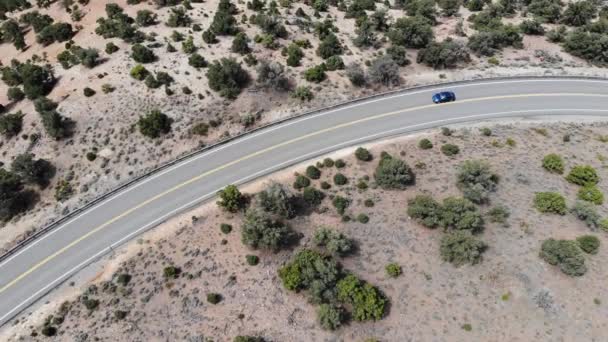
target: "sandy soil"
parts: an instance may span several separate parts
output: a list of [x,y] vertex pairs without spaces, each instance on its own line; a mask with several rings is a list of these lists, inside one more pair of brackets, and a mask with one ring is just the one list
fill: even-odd
[[[132,17],[139,9],[153,9],[159,16],[160,24],[141,30],[157,35],[157,42],[165,43],[173,30],[193,36],[200,53],[209,61],[226,56],[241,57],[229,51],[232,37],[220,37],[220,44],[205,45],[199,32],[192,32],[190,28],[168,28],[163,23],[169,15],[169,8],[155,9],[150,4],[126,5],[126,0],[99,0],[81,8],[86,16],[76,24],[80,30],[73,40],[80,46],[98,48],[107,61],[92,69],[76,66],[64,71],[56,61],[56,55],[64,49],[64,44],[55,43],[45,48],[36,43],[33,31],[26,34],[26,40],[31,46],[25,51],[16,51],[12,45],[3,44],[0,62],[5,65],[13,58],[25,60],[37,54],[54,66],[59,82],[49,97],[60,103],[59,111],[77,122],[74,137],[58,143],[44,135],[34,146],[26,139],[14,138],[10,140],[0,137],[2,148],[0,161],[7,165],[16,155],[27,151],[53,162],[58,170],[50,187],[41,192],[41,200],[34,210],[5,224],[0,231],[0,248],[7,248],[15,241],[89,200],[130,179],[198,147],[238,133],[245,129],[240,122],[240,117],[254,113],[262,113],[255,126],[308,110],[386,90],[380,87],[353,88],[343,71],[328,72],[328,81],[311,85],[315,92],[315,100],[302,104],[284,94],[261,91],[251,85],[236,101],[225,101],[209,90],[203,68],[199,72],[187,65],[187,55],[182,52],[167,53],[164,46],[154,50],[160,59],[146,67],[152,71],[168,71],[175,79],[175,95],[167,98],[163,89],[151,90],[131,78],[127,72],[136,64],[129,58],[130,46],[119,39],[104,39],[94,33],[96,19],[104,15],[104,5],[110,2],[118,3]],[[605,69],[596,68],[561,51],[559,46],[546,42],[543,37],[525,36],[523,50],[506,49],[498,57],[500,64],[496,66],[474,56],[471,64],[461,69],[437,71],[415,63],[401,69],[402,87],[456,80],[496,76],[558,74],[608,76]],[[173,131],[162,139],[150,140],[132,131],[137,118],[153,108],[158,108],[175,120]],[[340,23],[338,36],[347,49],[343,57],[345,63],[357,62],[362,64],[378,54],[374,49],[360,50],[350,40],[355,36],[353,19],[345,19],[343,13],[332,7],[328,13]],[[290,37],[278,40],[283,46],[295,39],[310,39],[314,48],[306,50],[301,67],[286,69],[295,86],[306,84],[301,75],[305,69],[322,62],[314,52],[319,40],[311,33],[300,29],[295,25],[286,25]],[[25,114],[23,134],[44,133],[30,101],[23,101],[13,106],[10,111],[22,110]],[[193,3],[194,10],[188,12],[195,23],[207,28],[217,6],[218,0],[212,0],[202,3]],[[54,186],[58,181],[69,177],[75,190],[74,196],[61,204],[53,199]],[[216,119],[223,123],[204,137],[192,136],[189,130],[192,125]],[[438,41],[453,34],[453,28],[458,19],[439,17],[439,24],[434,28]],[[285,60],[279,49],[273,51],[254,44],[253,53],[259,59]],[[58,21],[70,22],[69,15],[56,3],[40,12],[49,14]],[[559,55],[563,62],[551,64],[534,57],[538,48]],[[109,56],[102,51],[109,40],[119,46],[121,50]],[[240,24],[250,38],[261,32],[257,25]],[[280,8],[287,22],[294,22],[295,7],[288,11]],[[98,94],[89,98],[84,97],[82,90],[85,86],[95,89]],[[98,150],[98,160],[90,162],[85,159],[85,153]],[[243,2],[237,4],[239,15],[252,13]],[[0,103],[6,103],[6,85],[0,83]],[[103,94],[100,87],[108,83],[117,89],[112,93]],[[314,12],[310,6],[298,4],[311,18]],[[404,14],[399,10],[389,10],[390,17],[397,18]],[[180,90],[185,85],[192,90],[194,95],[183,95]],[[470,35],[473,31],[464,19],[465,32]],[[416,58],[416,50],[407,52],[413,62]],[[465,19],[470,13],[462,7],[460,14]],[[254,78],[254,67],[246,67]],[[517,16],[509,21],[522,20]],[[181,43],[173,43],[178,50]]]
[[[319,225],[329,225],[357,241],[360,250],[356,255],[342,259],[343,265],[382,290],[390,298],[391,306],[387,317],[375,323],[352,323],[334,332],[322,331],[315,321],[315,307],[303,295],[284,291],[277,276],[277,269],[289,259],[293,252],[267,253],[249,250],[241,244],[239,230],[242,216],[224,213],[212,202],[172,220],[123,247],[71,286],[67,285],[44,305],[26,312],[0,335],[3,340],[45,340],[28,335],[38,330],[47,315],[56,313],[62,301],[67,298],[71,304],[56,341],[87,341],[96,338],[103,341],[204,341],[206,337],[218,341],[229,341],[238,334],[261,335],[272,341],[362,341],[371,336],[381,341],[601,341],[605,336],[608,308],[606,301],[608,269],[603,261],[608,257],[606,232],[595,232],[603,244],[598,254],[585,257],[589,272],[578,278],[568,277],[538,257],[541,242],[548,238],[574,238],[591,231],[573,215],[559,216],[538,213],[531,205],[534,192],[556,191],[566,196],[569,206],[575,201],[578,187],[565,181],[563,176],[548,173],[541,166],[541,158],[548,153],[560,153],[566,161],[566,170],[577,164],[588,164],[597,168],[601,178],[598,188],[607,193],[606,144],[597,139],[608,134],[608,124],[577,119],[566,122],[542,123],[530,120],[461,126],[448,138],[437,130],[368,145],[376,158],[384,150],[416,167],[416,185],[404,191],[384,191],[372,186],[363,192],[355,187],[357,180],[372,175],[378,160],[363,163],[352,156],[354,147],[334,153],[332,158],[344,158],[348,166],[340,171],[348,176],[349,184],[341,187],[333,185],[327,194],[347,196],[353,201],[346,214],[367,213],[370,223],[342,222],[327,198],[321,206],[328,208],[289,221],[290,226],[305,236],[295,250],[311,245],[311,235]],[[456,268],[440,259],[438,251],[441,232],[424,228],[406,216],[407,200],[424,191],[439,199],[461,194],[455,185],[456,166],[468,159],[486,159],[500,178],[498,189],[491,196],[491,205],[502,204],[510,209],[508,227],[488,222],[480,238],[490,246],[481,264]],[[294,172],[303,172],[312,160],[241,188],[248,193],[255,193],[271,180],[291,185]],[[89,314],[76,297],[80,290],[101,301],[99,308]],[[166,265],[180,266],[186,275],[172,281],[163,280],[162,271]],[[384,265],[394,261],[403,267],[404,274],[395,280],[384,273]],[[462,153],[454,157],[445,157],[438,147],[447,142],[459,145]],[[111,286],[114,274],[125,272],[134,276],[128,286]],[[222,293],[224,300],[215,306],[207,303],[204,296],[210,292]],[[420,150],[416,144],[421,137],[428,137],[436,145],[431,151]],[[248,266],[244,259],[247,254],[259,255],[261,262],[256,266]],[[321,180],[331,181],[336,169],[323,168]],[[220,232],[219,223],[229,223],[235,228],[229,235]],[[114,318],[114,310],[125,310],[130,313],[121,321]],[[492,137],[481,136],[479,127],[491,127]],[[377,204],[372,208],[364,207],[363,201],[370,198]],[[608,212],[605,203],[597,208],[604,217]],[[512,148],[504,144],[509,137],[517,143]],[[572,136],[570,142],[562,141],[565,134]],[[471,324],[471,332],[461,328],[466,324]],[[485,212],[490,206],[486,205],[479,208]]]

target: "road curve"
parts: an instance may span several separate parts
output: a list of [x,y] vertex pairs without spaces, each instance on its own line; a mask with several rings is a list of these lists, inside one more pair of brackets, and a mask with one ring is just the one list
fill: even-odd
[[[32,242],[0,264],[0,326],[5,323],[78,270],[115,247],[172,216],[215,196],[216,192],[228,184],[241,184],[293,164],[345,147],[381,138],[454,123],[502,117],[521,117],[539,115],[595,115],[608,117],[608,81],[585,79],[557,78],[533,79],[493,80],[460,83],[408,91],[356,103],[298,118],[260,130],[176,164],[113,195]],[[443,89],[455,91],[458,101],[437,106],[431,103],[431,94]]]

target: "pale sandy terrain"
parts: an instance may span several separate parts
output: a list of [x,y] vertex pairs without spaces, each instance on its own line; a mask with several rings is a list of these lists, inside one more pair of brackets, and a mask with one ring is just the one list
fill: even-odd
[[[6,66],[13,57],[23,61],[35,55],[46,58],[53,67],[60,81],[48,97],[60,103],[59,112],[77,122],[73,138],[58,142],[46,137],[30,100],[25,100],[11,108],[11,112],[21,110],[25,113],[23,135],[41,134],[42,138],[31,146],[29,139],[0,137],[2,148],[1,161],[7,166],[16,155],[27,151],[53,162],[58,169],[50,187],[41,192],[41,200],[34,210],[5,224],[0,231],[0,247],[7,248],[17,238],[31,232],[85,202],[132,178],[198,147],[241,132],[245,129],[240,122],[241,117],[249,114],[262,113],[255,125],[263,124],[307,110],[387,90],[381,87],[353,88],[343,71],[328,72],[328,80],[318,84],[308,84],[314,89],[315,99],[308,103],[301,103],[285,94],[257,90],[254,83],[235,101],[225,101],[209,90],[203,68],[199,72],[187,64],[188,56],[180,50],[182,43],[173,43],[179,52],[167,53],[164,45],[173,30],[193,36],[199,52],[209,61],[228,56],[243,58],[228,51],[233,37],[219,37],[220,44],[208,45],[203,43],[200,32],[194,32],[189,28],[169,28],[163,24],[169,14],[169,8],[157,10],[148,4],[126,6],[126,0],[96,0],[83,7],[84,18],[76,24],[81,29],[73,40],[80,46],[97,48],[106,62],[92,69],[77,65],[66,71],[56,61],[56,55],[64,49],[64,43],[56,43],[44,48],[34,42],[34,32],[26,34],[26,42],[31,45],[25,52],[17,52],[11,44],[1,44],[0,62]],[[594,67],[561,51],[560,46],[546,42],[544,37],[525,36],[523,50],[506,49],[497,57],[500,63],[496,66],[489,64],[486,58],[472,57],[472,62],[462,69],[437,71],[415,63],[400,69],[403,87],[440,82],[484,77],[518,75],[564,74],[607,76],[606,69]],[[116,2],[132,17],[139,9],[154,9],[159,15],[160,24],[140,29],[148,33],[154,33],[163,46],[154,50],[160,60],[145,67],[152,71],[167,71],[176,79],[175,95],[168,97],[162,88],[153,91],[129,76],[129,71],[136,63],[129,57],[130,46],[119,39],[104,39],[94,33],[96,19],[105,15],[104,8],[108,2]],[[162,139],[150,140],[137,133],[134,126],[139,116],[157,107],[175,120],[172,132]],[[338,36],[347,49],[343,57],[345,63],[357,62],[362,64],[378,54],[374,49],[360,50],[350,40],[355,36],[353,19],[344,19],[344,14],[331,7],[329,14],[338,21],[340,30]],[[314,52],[318,39],[310,32],[305,32],[294,25],[285,25],[290,34],[287,39],[278,39],[284,46],[295,39],[309,39],[314,46],[306,51],[301,67],[287,68],[287,73],[295,85],[307,85],[301,76],[304,70],[322,61]],[[194,22],[207,29],[217,5],[217,0],[193,4],[194,10],[188,11]],[[64,203],[57,203],[53,197],[54,184],[69,177],[76,194]],[[438,41],[452,35],[457,19],[438,17],[439,23],[434,28]],[[193,136],[189,131],[194,124],[215,119],[223,123],[217,128],[211,128],[208,137]],[[253,54],[260,60],[265,58],[285,62],[280,50],[270,50],[252,43]],[[56,2],[48,9],[39,10],[61,21],[70,22],[69,15]],[[534,56],[536,49],[545,50],[564,59],[560,63],[550,64]],[[120,50],[109,57],[102,51],[109,40],[119,46]],[[240,24],[250,38],[261,32],[258,27],[250,24]],[[288,22],[294,21],[295,6],[289,11],[279,8]],[[98,94],[87,99],[81,92],[85,86],[95,89]],[[90,163],[85,158],[85,153],[98,150],[98,159]],[[6,84],[0,85],[0,103],[7,103]],[[112,93],[103,94],[100,87],[108,83],[117,89]],[[252,13],[243,2],[236,5],[243,15]],[[402,10],[389,10],[390,17],[397,18],[404,15]],[[193,95],[183,95],[180,89],[186,85],[192,90]],[[308,5],[298,4],[311,17],[314,11]],[[416,61],[416,50],[408,50],[409,60]],[[464,20],[465,32],[470,35],[474,32]],[[461,7],[460,15],[465,18],[471,13]],[[255,79],[255,67],[245,66]],[[519,16],[505,21],[520,22]]]
[[[305,236],[293,250],[312,246],[311,235],[319,225],[329,225],[357,241],[358,253],[340,260],[344,267],[381,289],[391,301],[390,311],[384,319],[374,323],[352,323],[334,332],[322,331],[315,319],[315,307],[302,295],[283,290],[276,270],[289,259],[293,252],[267,253],[249,250],[240,241],[241,214],[231,215],[219,210],[214,203],[209,203],[168,222],[133,241],[73,280],[47,299],[48,303],[26,312],[0,335],[1,340],[50,340],[28,335],[39,329],[46,316],[55,313],[64,299],[72,303],[54,341],[204,341],[230,341],[235,335],[260,335],[271,341],[362,341],[367,337],[388,341],[603,341],[608,322],[607,276],[608,236],[602,231],[593,232],[571,214],[560,216],[540,213],[531,207],[534,193],[540,191],[556,191],[566,196],[568,205],[574,204],[578,187],[565,181],[563,176],[548,173],[541,166],[541,160],[547,153],[560,153],[566,161],[566,171],[576,164],[590,164],[598,170],[601,180],[598,185],[603,193],[608,192],[606,145],[597,138],[608,134],[608,124],[576,118],[566,122],[541,123],[529,120],[497,123],[481,123],[473,127],[458,127],[451,137],[444,136],[437,130],[368,145],[376,159],[371,162],[356,161],[352,148],[334,153],[331,158],[344,158],[348,166],[340,171],[348,176],[349,184],[341,187],[333,185],[327,195],[340,194],[353,200],[347,212],[351,217],[363,212],[370,216],[370,223],[342,222],[327,197],[318,212],[288,220],[289,226]],[[502,204],[510,209],[508,227],[487,222],[480,238],[490,246],[480,265],[455,267],[439,258],[440,230],[429,230],[412,221],[406,213],[408,199],[424,191],[438,199],[461,194],[455,183],[456,166],[468,159],[486,159],[500,178],[497,191],[490,196],[490,204],[479,207],[483,213],[493,205]],[[541,242],[548,238],[571,238],[590,233],[598,236],[602,244],[598,254],[585,256],[589,271],[582,277],[570,278],[538,257]],[[404,191],[385,191],[375,188],[372,180],[368,190],[362,191],[355,187],[357,180],[373,174],[381,150],[403,159],[416,170],[416,184]],[[291,185],[294,172],[301,172],[316,159],[242,187],[243,192],[255,193],[271,180]],[[76,297],[81,290],[102,302],[90,315]],[[162,271],[166,265],[180,266],[186,275],[172,281],[163,280]],[[393,280],[385,274],[384,265],[394,261],[403,267],[403,275]],[[128,286],[114,288],[112,276],[123,271],[134,276]],[[447,158],[438,147],[447,142],[460,146],[461,154]],[[225,300],[216,305],[207,304],[205,297],[208,292],[221,293]],[[428,137],[436,146],[430,150],[420,150],[416,144],[421,137]],[[337,169],[323,168],[321,179],[312,183],[317,186],[323,179],[330,182]],[[259,255],[261,262],[256,266],[248,266],[244,259],[247,254]],[[231,234],[220,233],[219,223],[230,223],[234,228]],[[114,318],[114,310],[129,311],[123,321]],[[480,134],[479,127],[490,127],[493,133],[489,138]],[[376,204],[373,208],[364,207],[363,200],[372,198]],[[597,209],[605,217],[608,211],[605,203]],[[516,141],[513,147],[504,145],[508,137]],[[565,134],[572,136],[570,142],[562,141]],[[466,324],[471,324],[471,332],[461,328]]]

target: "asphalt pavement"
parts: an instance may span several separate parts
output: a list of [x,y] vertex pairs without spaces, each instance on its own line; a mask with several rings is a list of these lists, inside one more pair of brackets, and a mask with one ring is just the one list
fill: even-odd
[[[250,134],[179,163],[137,183],[112,196],[36,240],[0,264],[0,326],[80,269],[117,246],[173,216],[214,197],[218,190],[229,184],[241,184],[299,162],[342,148],[405,133],[462,122],[477,122],[491,118],[565,115],[608,116],[608,81],[596,80],[551,78],[542,79],[489,80],[416,90],[368,100],[291,120]],[[441,90],[451,90],[457,95],[457,101],[446,104],[436,105],[431,102],[432,94]]]

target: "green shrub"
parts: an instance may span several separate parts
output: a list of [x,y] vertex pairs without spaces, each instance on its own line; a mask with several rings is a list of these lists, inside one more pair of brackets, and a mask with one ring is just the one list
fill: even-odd
[[429,228],[434,228],[442,224],[442,206],[430,196],[426,195],[418,195],[408,201],[407,214],[421,224]]
[[86,87],[83,89],[83,93],[85,97],[90,97],[96,94],[95,90],[92,89],[88,87]]
[[399,65],[394,61],[390,55],[382,55],[373,60],[371,64],[368,69],[368,78],[371,82],[376,84],[380,84],[387,87],[399,85],[401,81],[399,74]]
[[41,330],[41,334],[44,336],[49,337],[55,336],[57,333],[57,328],[53,326],[49,325],[45,325]]
[[15,158],[11,163],[11,171],[20,177],[25,183],[34,184],[44,187],[48,185],[56,170],[52,163],[44,159],[34,159],[34,155],[30,153],[24,153],[16,156]]
[[598,223],[599,227],[603,230],[607,232],[608,232],[608,218],[603,218],[605,219],[601,219]]
[[597,5],[592,1],[586,0],[569,3],[567,7],[563,13],[562,21],[567,25],[574,26],[580,26],[587,25],[591,20],[595,18],[597,11]]
[[312,92],[310,87],[306,86],[297,86],[291,94],[291,97],[298,99],[301,101],[309,101],[313,99],[314,98],[314,94]]
[[25,95],[22,90],[18,87],[10,87],[7,91],[7,98],[11,101],[13,101],[17,102],[23,100],[25,97]]
[[143,65],[139,64],[137,65],[131,69],[130,74],[133,78],[140,81],[145,79],[149,74],[148,70],[147,70]]
[[492,130],[490,128],[484,127],[480,129],[481,134],[484,136],[491,136],[492,134]]
[[267,212],[271,212],[283,218],[292,218],[296,215],[295,196],[286,188],[280,183],[273,182],[258,194],[259,203],[261,208]]
[[445,39],[442,43],[432,42],[425,48],[421,49],[417,57],[417,63],[425,64],[435,69],[450,69],[455,68],[461,64],[470,62],[470,56],[465,46],[461,43],[455,41],[450,38]]
[[377,167],[376,168],[374,176],[377,184],[384,189],[396,189],[403,190],[408,186],[413,184],[415,180],[415,176],[412,170],[403,160],[395,158],[387,154],[381,156],[381,157]]
[[154,62],[157,58],[153,51],[150,49],[140,44],[136,44],[132,46],[132,51],[131,56],[133,60],[139,63],[144,63],[142,64]]
[[597,254],[598,251],[600,246],[600,241],[596,236],[590,235],[584,235],[579,237],[578,238],[577,236],[576,241],[581,249],[586,253],[591,254]]
[[488,211],[487,214],[488,217],[490,222],[497,223],[506,224],[507,220],[510,215],[509,209],[501,205],[497,205]]
[[422,48],[428,45],[433,40],[434,36],[432,28],[427,19],[419,16],[414,17],[408,17],[398,18],[391,28],[387,35],[393,44],[403,46],[409,48]]
[[558,265],[562,272],[570,276],[581,276],[586,273],[587,269],[582,251],[576,241],[547,239],[542,243],[541,248],[540,257],[551,265]]
[[324,65],[318,65],[307,69],[304,73],[304,77],[306,81],[310,82],[319,83],[326,79],[325,69]]
[[334,162],[333,159],[329,158],[325,158],[323,161],[323,165],[326,167],[332,167],[334,166]]
[[317,53],[321,58],[325,59],[342,54],[343,49],[339,40],[333,33],[330,33],[324,37],[321,41],[317,49]]
[[221,294],[215,293],[208,293],[206,296],[207,302],[208,302],[215,305],[217,304],[223,299]]
[[178,277],[181,273],[181,269],[178,267],[172,266],[168,266],[163,269],[163,276],[167,279],[174,279]]
[[388,301],[378,289],[371,285],[359,279],[352,274],[348,274],[337,283],[337,296],[339,300],[352,305],[352,313],[353,319],[357,321],[380,320],[384,315]]
[[487,201],[490,193],[495,191],[498,181],[498,176],[492,172],[488,163],[480,160],[467,160],[458,167],[457,178],[457,186],[463,193],[464,197],[476,203],[483,203]]
[[567,180],[572,183],[583,186],[588,185],[593,185],[599,183],[599,177],[596,170],[592,167],[587,165],[578,165],[574,167],[566,177]]
[[346,209],[350,204],[350,202],[348,199],[341,196],[335,196],[332,202],[333,206],[337,209],[337,212],[341,215],[343,215]]
[[250,79],[249,75],[234,58],[221,58],[220,61],[215,61],[210,65],[206,74],[211,89],[217,92],[219,92],[220,96],[230,99],[235,99],[240,93],[243,88],[249,83]]
[[418,144],[418,147],[424,150],[428,149],[432,149],[433,148],[433,144],[429,139],[423,138],[425,139],[421,139]]
[[539,21],[535,20],[523,20],[519,25],[519,29],[520,29],[522,33],[529,35],[544,35],[545,31],[542,25]]
[[334,163],[335,167],[339,169],[342,168],[343,168],[347,165],[346,164],[342,159],[337,159]]
[[356,158],[361,161],[371,161],[372,159],[373,158],[371,153],[366,149],[362,147],[360,147],[356,149],[355,154]]
[[535,194],[534,203],[534,207],[539,211],[543,213],[553,213],[562,215],[566,215],[565,214],[567,210],[565,199],[562,195],[554,192],[540,192]]
[[321,171],[316,167],[312,165],[311,165],[307,167],[306,172],[306,176],[311,179],[319,179],[321,175]]
[[446,228],[458,230],[467,230],[473,233],[480,232],[483,228],[484,223],[481,215],[478,211],[476,206],[470,201],[463,198],[448,197],[443,200],[441,218],[441,225]]
[[339,185],[339,186],[344,185],[348,183],[348,180],[346,176],[341,173],[336,173],[333,178],[334,184]]
[[294,188],[298,190],[308,187],[310,184],[310,179],[303,175],[298,174],[296,177],[296,179],[293,185]]
[[473,237],[469,231],[454,231],[446,234],[441,238],[440,247],[440,254],[443,260],[449,262],[458,267],[465,264],[476,264],[482,261],[482,254],[487,249],[487,245],[483,242]]
[[313,238],[313,242],[318,246],[323,247],[330,253],[334,255],[343,256],[350,254],[354,249],[354,244],[352,240],[348,238],[343,234],[335,231],[327,227],[321,227],[316,230]]
[[246,197],[241,193],[235,185],[227,185],[224,189],[219,191],[217,195],[221,198],[217,203],[217,205],[226,210],[234,213],[240,210],[245,208],[247,201]]
[[321,191],[313,187],[306,187],[303,191],[302,196],[303,200],[311,207],[315,207],[321,204],[322,200],[325,198],[325,194]]
[[451,144],[448,143],[441,146],[441,151],[444,155],[449,156],[453,156],[459,153],[460,151],[459,147],[457,145]]
[[121,310],[117,310],[115,311],[114,312],[114,316],[117,320],[121,320],[125,319],[129,312]]
[[23,118],[24,114],[20,111],[16,113],[0,115],[0,134],[4,135],[7,139],[17,135],[21,132],[23,124]]
[[368,215],[364,214],[365,213],[360,213],[357,217],[357,221],[361,223],[365,224],[369,222],[369,218]]
[[208,64],[204,57],[197,53],[193,53],[189,56],[188,60],[188,64],[193,67],[199,69],[197,68],[202,68],[207,67]]
[[345,67],[344,63],[341,57],[336,55],[328,57],[325,62],[326,70],[328,71],[343,70]]
[[150,112],[144,116],[140,117],[137,123],[141,134],[148,137],[152,138],[156,138],[163,134],[167,134],[171,131],[171,127],[173,120],[159,110],[155,109]]
[[587,226],[594,229],[598,226],[601,218],[600,217],[596,210],[595,205],[589,202],[577,201],[571,209],[572,214],[573,214],[579,219],[585,222]]
[[367,199],[364,201],[364,205],[367,207],[374,207],[375,204],[373,200],[371,199]]
[[220,223],[220,228],[221,232],[225,234],[229,234],[232,230],[232,225],[224,223],[222,223],[221,225]]
[[594,185],[588,185],[583,187],[579,190],[577,195],[579,199],[593,203],[597,205],[599,205],[603,204],[603,199],[604,197],[602,192]]
[[547,171],[558,174],[563,174],[564,170],[564,164],[563,160],[560,155],[554,154],[551,154],[547,155],[543,158],[542,165]]
[[291,43],[286,49],[285,51],[287,55],[287,60],[286,62],[288,66],[295,67],[300,66],[300,62],[301,60],[304,56],[304,54],[302,50],[297,44],[293,43]]
[[86,298],[82,300],[84,305],[89,311],[93,311],[99,307],[100,301],[96,299]]
[[245,33],[241,32],[239,32],[235,37],[232,42],[231,51],[235,53],[240,53],[238,54],[244,55],[250,52],[251,51],[248,44],[249,44],[249,39]]
[[259,257],[255,255],[246,255],[246,260],[248,265],[253,266],[254,266],[258,265],[259,261]]
[[242,229],[242,240],[243,244],[255,249],[259,248],[276,251],[291,244],[296,237],[293,231],[286,225],[279,221],[271,219],[267,214],[256,210],[249,210],[246,214]]
[[318,252],[307,249],[303,249],[296,253],[290,262],[277,271],[285,289],[292,291],[308,290],[313,303],[336,302],[336,284],[341,274],[339,266],[331,257],[323,255]]
[[317,319],[322,328],[328,330],[334,330],[340,327],[345,320],[345,316],[343,308],[330,304],[321,304],[317,311]]
[[72,186],[67,180],[63,179],[58,182],[55,187],[55,192],[54,196],[57,201],[62,202],[67,200],[74,194],[74,190]]
[[120,273],[122,274],[118,274],[116,278],[116,283],[123,286],[127,286],[130,281],[131,281],[132,277],[130,274],[124,273]]
[[396,263],[390,263],[385,266],[385,270],[388,276],[395,278],[401,275],[402,273],[402,268]]

